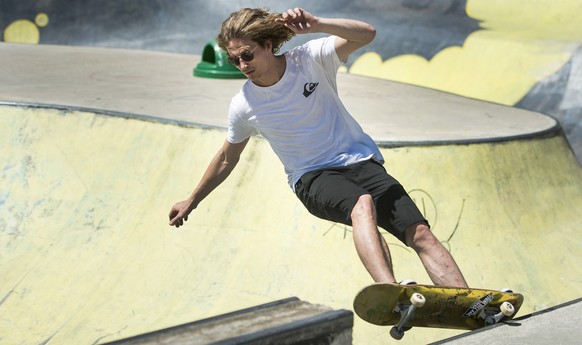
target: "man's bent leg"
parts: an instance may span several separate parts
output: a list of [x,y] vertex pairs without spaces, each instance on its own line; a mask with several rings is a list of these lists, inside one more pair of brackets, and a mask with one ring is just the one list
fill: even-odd
[[406,244],[416,251],[426,270],[430,278],[436,286],[464,287],[468,287],[466,282],[458,266],[449,251],[439,242],[430,229],[425,223],[417,223],[407,228],[405,234]]
[[353,228],[353,236],[356,250],[362,262],[376,283],[396,283],[393,271],[391,258],[387,244],[377,228],[376,217],[376,212],[374,202],[371,196],[367,194],[359,197],[359,198],[351,213],[351,217]]

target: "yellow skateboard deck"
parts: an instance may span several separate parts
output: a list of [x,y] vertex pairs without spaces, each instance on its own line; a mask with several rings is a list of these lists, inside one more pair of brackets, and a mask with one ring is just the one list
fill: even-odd
[[366,321],[376,325],[396,325],[391,332],[392,336],[398,339],[402,337],[404,331],[412,327],[427,327],[461,329],[471,330],[512,318],[520,308],[524,299],[523,295],[517,293],[483,289],[438,287],[425,285],[374,284],[362,289],[354,299],[354,310],[359,317]]

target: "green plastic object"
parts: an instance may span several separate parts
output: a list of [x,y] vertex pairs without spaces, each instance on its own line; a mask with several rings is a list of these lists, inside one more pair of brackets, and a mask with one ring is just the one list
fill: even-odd
[[210,41],[205,46],[203,50],[201,62],[195,67],[193,75],[199,77],[221,79],[242,79],[247,77],[236,67],[226,62],[226,54],[218,45],[215,41]]

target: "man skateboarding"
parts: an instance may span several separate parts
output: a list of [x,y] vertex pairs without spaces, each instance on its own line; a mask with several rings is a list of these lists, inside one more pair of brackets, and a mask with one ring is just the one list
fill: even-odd
[[[443,286],[466,287],[466,283],[456,263],[450,254],[432,233],[428,223],[399,182],[387,173],[382,165],[384,160],[376,144],[347,111],[338,96],[336,81],[337,70],[353,52],[371,42],[375,36],[375,29],[370,24],[356,20],[318,17],[300,8],[293,8],[281,14],[271,13],[264,9],[243,9],[233,13],[223,23],[217,42],[228,53],[228,61],[239,68],[248,78],[240,92],[233,97],[229,108],[227,138],[189,198],[174,205],[169,214],[171,226],[180,227],[202,200],[227,178],[236,165],[251,136],[259,134],[268,141],[283,164],[292,190],[311,213],[321,218],[352,226],[356,252],[375,282],[396,283],[390,253],[386,242],[378,230],[379,226],[390,232],[406,245],[415,250],[435,285]],[[281,46],[295,34],[324,33],[327,37],[312,40],[283,54],[277,54]]]

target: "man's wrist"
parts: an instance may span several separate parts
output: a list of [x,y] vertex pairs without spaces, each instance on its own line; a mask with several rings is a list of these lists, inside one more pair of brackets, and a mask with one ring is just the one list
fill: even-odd
[[312,32],[315,33],[329,33],[325,31],[328,24],[328,22],[327,18],[325,18],[314,16],[313,19],[312,28]]

